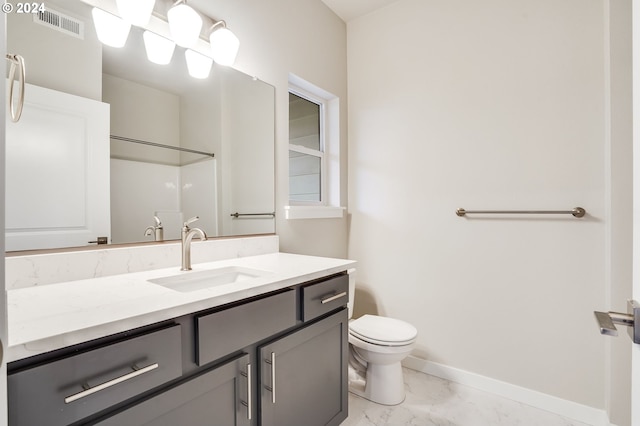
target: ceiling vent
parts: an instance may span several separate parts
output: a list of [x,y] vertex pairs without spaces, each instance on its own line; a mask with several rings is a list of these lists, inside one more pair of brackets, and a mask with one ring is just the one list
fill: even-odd
[[35,22],[45,26],[80,39],[84,39],[84,22],[47,7],[47,10],[34,14],[34,20]]

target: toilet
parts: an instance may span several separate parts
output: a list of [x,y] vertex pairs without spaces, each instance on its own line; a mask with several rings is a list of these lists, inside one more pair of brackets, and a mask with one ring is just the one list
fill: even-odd
[[417,334],[416,328],[412,325],[401,320],[374,315],[364,315],[358,319],[352,320],[355,289],[355,268],[349,271],[349,332],[348,336],[349,346],[349,391],[377,403],[387,405],[397,405],[404,401],[405,395],[403,375],[401,365],[401,361],[407,357],[413,349]]

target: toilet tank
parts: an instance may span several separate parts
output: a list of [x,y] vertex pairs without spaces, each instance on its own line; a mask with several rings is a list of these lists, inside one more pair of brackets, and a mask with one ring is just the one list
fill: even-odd
[[355,292],[356,270],[357,269],[353,268],[348,270],[349,282],[349,289],[348,312],[348,318],[351,319],[353,315],[354,300]]

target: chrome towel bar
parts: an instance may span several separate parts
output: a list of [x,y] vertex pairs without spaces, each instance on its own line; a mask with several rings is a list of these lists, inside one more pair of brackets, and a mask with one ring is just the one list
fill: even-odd
[[176,146],[169,145],[153,142],[142,140],[124,137],[115,135],[110,135],[110,139],[128,142],[146,145],[162,148],[180,151],[190,153],[202,155],[211,157],[215,157],[215,154]]
[[541,215],[550,214],[554,215],[563,214],[570,214],[577,218],[581,218],[586,215],[586,210],[581,207],[576,207],[571,210],[466,210],[463,208],[459,208],[456,210],[456,214],[461,217],[465,216],[467,214],[543,214]]
[[270,216],[275,217],[276,213],[275,212],[265,213],[240,213],[236,212],[232,214],[229,215],[232,217],[237,218],[245,216]]

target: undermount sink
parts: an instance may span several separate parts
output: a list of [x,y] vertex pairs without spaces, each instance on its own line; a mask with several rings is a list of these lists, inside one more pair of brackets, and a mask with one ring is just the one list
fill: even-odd
[[199,271],[186,271],[176,275],[147,280],[150,282],[174,290],[182,292],[190,292],[223,285],[237,283],[268,275],[270,272],[256,269],[232,266]]

